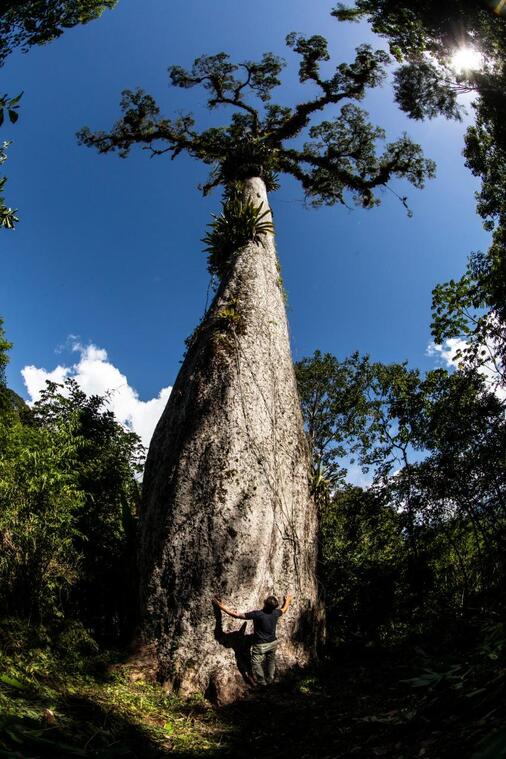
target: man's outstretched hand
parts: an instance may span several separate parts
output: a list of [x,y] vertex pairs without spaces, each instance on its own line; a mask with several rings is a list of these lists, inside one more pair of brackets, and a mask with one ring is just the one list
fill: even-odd
[[212,603],[214,607],[219,609],[227,614],[232,617],[240,619],[245,619],[244,614],[239,613],[226,607],[222,602],[215,598],[213,598]]
[[290,594],[285,594],[283,604],[280,610],[283,615],[287,611],[291,602],[292,602],[293,598]]

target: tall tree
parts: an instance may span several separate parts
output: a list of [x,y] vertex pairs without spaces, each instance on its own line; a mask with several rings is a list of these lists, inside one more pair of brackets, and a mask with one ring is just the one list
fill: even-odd
[[[324,37],[289,34],[286,42],[300,57],[299,80],[311,83],[315,96],[292,107],[270,103],[285,62],[269,52],[260,60],[234,64],[226,53],[198,58],[189,71],[175,65],[168,70],[173,85],[187,89],[201,85],[208,93],[208,108],[234,108],[229,125],[198,132],[190,114],[171,120],[164,117],[153,98],[140,90],[123,92],[123,116],[109,133],[81,130],[81,143],[126,157],[133,144],[142,144],[152,155],[186,153],[213,167],[204,192],[220,184],[224,189],[224,206],[206,238],[210,269],[221,278],[214,301],[189,342],[187,354],[164,413],[153,436],[145,470],[140,549],[142,632],[160,675],[181,693],[206,690],[222,700],[234,698],[245,687],[229,647],[234,647],[240,666],[247,638],[223,629],[222,619],[212,619],[211,598],[215,594],[243,609],[258,607],[267,593],[293,591],[296,599],[284,621],[284,642],[280,659],[281,669],[309,662],[321,631],[321,610],[315,575],[317,517],[308,482],[308,456],[290,351],[284,302],[267,191],[277,188],[276,173],[286,173],[299,180],[311,205],[345,203],[347,194],[364,209],[380,204],[375,191],[400,176],[420,188],[435,166],[406,135],[388,144],[379,156],[375,148],[384,138],[384,131],[369,122],[367,113],[356,105],[368,89],[382,83],[388,56],[365,45],[358,48],[353,63],[340,63],[328,78],[320,68],[330,58]],[[334,106],[332,117],[315,124],[311,120],[329,106]]]
[[35,425],[56,435],[66,427],[77,446],[78,460],[72,463],[72,469],[82,495],[82,504],[74,516],[76,533],[73,546],[80,556],[79,566],[80,572],[70,595],[72,610],[93,632],[96,637],[115,641],[130,634],[135,612],[131,603],[135,563],[133,556],[135,542],[136,514],[140,492],[136,478],[142,470],[144,450],[137,435],[124,429],[116,420],[112,411],[107,408],[107,397],[87,396],[72,378],[67,378],[64,385],[48,383],[39,400],[33,407],[33,421]]
[[321,510],[325,509],[337,487],[345,484],[346,469],[343,465],[344,458],[352,455],[358,447],[358,438],[365,433],[366,418],[370,410],[370,405],[366,394],[372,379],[372,369],[368,357],[362,357],[357,353],[341,362],[334,356],[328,353],[323,355],[317,350],[312,357],[303,359],[295,365],[296,376],[307,438],[311,455],[312,477],[312,492]]

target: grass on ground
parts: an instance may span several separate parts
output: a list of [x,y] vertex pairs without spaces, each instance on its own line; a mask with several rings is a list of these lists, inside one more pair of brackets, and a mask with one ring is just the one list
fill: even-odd
[[422,651],[404,650],[393,655],[364,650],[355,658],[340,662],[336,657],[325,660],[319,668],[258,692],[252,691],[250,698],[232,706],[215,708],[202,698],[182,700],[166,694],[160,686],[140,680],[132,682],[125,667],[114,661],[114,656],[94,653],[74,657],[43,639],[28,647],[22,636],[11,635],[6,646],[5,634],[0,669],[0,758],[5,759],[62,759],[76,757],[103,759],[146,759],[206,757],[296,757],[300,759],[331,759],[387,757],[391,759],[498,759],[506,756],[506,716],[503,695],[506,671],[499,660],[478,668],[472,660],[433,662]]

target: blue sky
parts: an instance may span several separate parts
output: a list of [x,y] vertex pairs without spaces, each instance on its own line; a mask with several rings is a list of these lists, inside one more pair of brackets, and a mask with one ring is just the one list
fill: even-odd
[[[156,97],[167,117],[193,110],[204,126],[209,123],[203,91],[179,91],[168,87],[167,66],[173,63],[189,66],[195,57],[225,50],[238,60],[259,58],[268,49],[287,58],[289,66],[279,100],[290,105],[306,94],[295,78],[297,59],[283,44],[287,32],[323,33],[329,40],[334,63],[351,59],[354,47],[365,40],[382,46],[364,25],[340,25],[328,15],[333,2],[206,0],[120,0],[116,9],[92,24],[70,30],[52,44],[11,56],[1,72],[4,90],[13,95],[24,89],[19,123],[2,127],[1,139],[13,139],[6,166],[8,203],[19,209],[21,221],[14,232],[1,232],[2,273],[0,307],[8,337],[14,344],[7,375],[10,386],[28,398],[20,370],[29,365],[51,371],[90,359],[89,344],[102,348],[98,361],[113,367],[143,401],[157,397],[161,389],[173,385],[187,338],[203,313],[209,279],[200,241],[211,213],[219,208],[219,192],[203,200],[196,186],[206,177],[206,169],[187,157],[150,159],[143,150],[133,150],[129,159],[100,155],[76,144],[75,133],[83,125],[106,130],[119,115],[120,90],[141,86]],[[428,355],[431,290],[436,283],[461,275],[469,252],[487,247],[488,237],[475,213],[473,193],[478,187],[461,158],[464,125],[440,120],[420,124],[407,120],[396,108],[387,85],[366,99],[372,120],[386,129],[389,140],[407,131],[438,164],[438,177],[422,191],[394,183],[392,188],[408,197],[415,216],[410,220],[394,195],[385,191],[383,205],[371,211],[338,207],[307,211],[302,204],[302,191],[295,181],[283,179],[281,190],[273,195],[278,248],[288,295],[293,354],[296,361],[318,348],[343,357],[356,349],[384,362],[407,360],[423,369],[435,365]]]

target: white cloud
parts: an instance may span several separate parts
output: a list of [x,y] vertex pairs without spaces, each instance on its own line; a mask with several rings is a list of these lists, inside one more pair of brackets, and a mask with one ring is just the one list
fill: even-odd
[[53,371],[49,372],[31,365],[21,370],[25,384],[30,395],[32,403],[40,398],[40,393],[44,388],[47,380],[57,383],[62,383],[71,371],[70,368],[58,365]]
[[458,355],[465,349],[467,344],[466,341],[460,338],[449,338],[442,344],[437,344],[432,342],[428,345],[426,353],[428,356],[435,357],[443,362],[447,367],[457,369],[460,360]]
[[156,424],[166,404],[172,388],[166,387],[161,389],[158,396],[147,401],[140,400],[137,391],[130,386],[125,375],[108,360],[107,351],[92,344],[85,346],[75,341],[72,345],[72,350],[79,354],[79,360],[70,367],[59,365],[51,371],[33,366],[26,366],[21,372],[32,404],[38,400],[47,380],[60,383],[67,377],[73,377],[81,389],[88,395],[108,395],[110,408],[119,422],[139,435],[144,445],[148,446]]
[[[441,346],[433,342],[428,345],[426,353],[428,356],[435,357],[449,368],[458,369],[461,361],[461,356],[467,345],[466,341],[461,338],[448,338]],[[492,361],[485,360],[482,365],[478,368],[478,372],[484,377],[488,390],[494,393],[502,400],[506,400],[506,388],[501,382],[501,376],[497,369]],[[498,352],[494,350],[494,346],[485,345],[488,357],[491,357]]]

